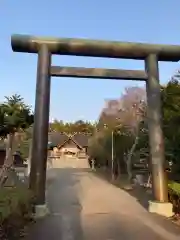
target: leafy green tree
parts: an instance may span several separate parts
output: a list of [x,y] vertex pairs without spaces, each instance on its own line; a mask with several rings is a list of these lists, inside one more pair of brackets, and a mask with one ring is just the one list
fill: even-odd
[[[173,173],[177,172],[179,175],[180,169],[180,123],[180,82],[177,80],[180,80],[180,75],[179,73],[172,77],[172,78],[167,84],[162,86],[161,88],[162,108],[162,123],[164,136],[165,150],[165,157],[167,161],[167,165],[169,161],[173,163]],[[148,132],[147,119],[145,118],[143,122],[141,122],[140,130],[141,132],[139,136],[139,142],[136,150],[140,152],[142,158],[143,157],[147,157],[147,160],[149,155]]]
[[19,140],[18,138],[17,151],[19,151],[20,152],[22,157],[25,159],[29,158],[30,159],[31,150],[32,144],[32,140],[33,126],[30,126],[30,127],[24,130],[23,129],[23,133],[21,133],[21,136]]
[[65,123],[61,120],[60,121],[56,120],[55,120],[51,123],[50,124],[50,131],[53,131],[62,132],[70,134],[77,133],[93,133],[95,128],[94,124],[90,123],[91,122],[86,122],[82,120],[79,120],[75,122],[71,122]]
[[6,156],[4,164],[4,166],[2,169],[0,176],[0,183],[2,183],[4,176],[5,172],[12,166],[13,162],[13,146],[15,135],[18,132],[24,130],[30,126],[33,122],[34,118],[30,107],[24,103],[24,99],[19,95],[15,94],[10,97],[5,97],[5,101],[0,105],[0,136],[6,139]]
[[180,83],[178,79],[180,80],[180,75],[175,75],[168,83],[167,85],[162,87],[162,95],[163,117],[163,128],[165,139],[166,154],[166,158],[174,163],[174,166],[177,171],[180,172],[180,119]]

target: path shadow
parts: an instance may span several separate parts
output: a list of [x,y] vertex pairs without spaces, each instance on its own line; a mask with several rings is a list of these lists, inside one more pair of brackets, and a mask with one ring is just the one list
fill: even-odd
[[123,190],[124,190],[129,194],[137,199],[138,202],[146,209],[148,209],[150,199],[151,200],[153,200],[153,195],[151,189],[148,189],[144,187],[140,186],[133,186],[132,189],[128,189],[130,190],[123,188]]
[[114,213],[112,214],[98,214],[95,216],[88,216],[86,221],[85,222],[85,236],[84,240],[106,240],[104,239],[111,240],[137,240],[141,239],[152,240],[169,240],[175,239],[168,236],[167,238],[160,233],[155,229],[149,228],[148,224],[137,221],[136,222],[132,215],[131,219],[129,216],[125,215],[118,216],[118,214]]
[[[148,212],[148,207],[150,199],[151,200],[153,200],[153,196],[152,191],[151,189],[147,188],[137,185],[135,185],[131,187],[129,187],[127,183],[124,179],[120,179],[113,181],[111,181],[111,178],[109,173],[102,171],[97,171],[92,173],[96,175],[96,176],[110,183],[124,191],[137,200],[143,208],[145,208]],[[156,226],[160,226],[167,230],[171,233],[179,236],[180,234],[180,229],[178,225],[177,225],[169,219],[165,217],[155,214],[151,213],[150,215],[149,213],[149,219],[150,219],[158,225]]]
[[40,240],[38,239],[48,240],[52,239],[54,240],[58,239],[65,240],[79,240],[83,239],[83,235],[81,223],[81,213],[82,207],[79,199],[79,195],[81,190],[79,187],[79,175],[82,173],[83,169],[62,168],[51,169],[47,171],[47,204],[50,211],[49,215],[42,219],[37,220],[30,230],[30,233],[26,240]]
[[98,171],[93,171],[93,175],[94,174],[104,180],[123,190],[129,194],[133,197],[136,198],[139,203],[146,209],[148,209],[148,202],[151,200],[153,200],[152,190],[139,185],[130,185],[127,180],[127,175],[121,175],[121,178],[119,178],[114,181],[111,180],[111,176],[110,172],[105,171],[100,169],[96,170]]
[[[87,169],[80,169],[64,168],[62,169],[51,169],[47,175],[47,196],[48,206],[50,210],[50,215],[43,219],[37,221],[37,223],[33,226],[27,239],[28,240],[37,240],[41,239],[46,240],[85,240],[96,240],[115,239],[113,240],[126,239],[141,239],[145,238],[148,240],[154,239],[158,240],[167,239],[161,237],[158,233],[148,226],[146,222],[136,221],[133,216],[125,215],[112,212],[104,214],[87,214],[82,217],[81,214],[82,208],[80,200],[81,190],[80,178],[85,174],[91,170]],[[80,222],[82,218],[83,222]]]

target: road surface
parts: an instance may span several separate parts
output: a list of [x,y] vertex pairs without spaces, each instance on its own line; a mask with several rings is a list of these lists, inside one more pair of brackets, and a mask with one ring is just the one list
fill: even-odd
[[43,239],[44,240],[121,240],[137,240],[141,239],[152,240],[180,240],[180,229],[167,220],[153,216],[144,209],[137,200],[126,192],[118,188],[99,178],[88,169],[87,166],[73,165],[67,166],[67,164],[62,164],[62,166],[55,169],[49,169],[47,175],[47,198],[50,211],[50,215],[43,219],[38,221],[34,226],[28,239],[33,240]]

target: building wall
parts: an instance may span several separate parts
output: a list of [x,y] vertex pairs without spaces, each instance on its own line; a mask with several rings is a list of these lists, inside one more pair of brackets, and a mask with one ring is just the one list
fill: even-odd
[[49,151],[49,156],[54,157],[61,157],[62,155],[66,155],[67,152],[71,152],[75,154],[73,155],[77,155],[79,151],[81,151],[73,141],[68,141],[66,144],[59,148],[58,147],[54,147],[52,151]]
[[[63,166],[69,166],[76,167],[82,164],[86,164],[87,160],[87,154],[86,147],[82,149],[81,149],[71,140],[68,141],[68,142],[61,147],[60,148],[56,147],[53,148],[53,150],[49,150],[48,153],[47,169],[56,168],[60,168]],[[71,152],[75,154],[67,154],[67,152]],[[84,158],[84,162],[83,160]]]
[[1,167],[4,163],[5,155],[5,151],[0,150],[0,165]]
[[71,140],[67,142],[63,147],[59,149],[60,152],[65,153],[66,151],[71,152],[77,154],[79,151],[80,150],[75,143]]

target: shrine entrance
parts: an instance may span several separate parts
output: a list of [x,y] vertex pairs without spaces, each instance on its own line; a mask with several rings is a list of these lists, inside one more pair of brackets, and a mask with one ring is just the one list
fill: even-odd
[[[158,45],[139,43],[101,41],[80,39],[42,38],[32,36],[20,35],[13,35],[11,39],[12,48],[15,52],[38,53],[37,77],[36,90],[35,113],[31,166],[30,179],[30,188],[36,193],[37,199],[36,205],[42,205],[45,203],[46,169],[49,120],[50,90],[51,76],[58,77],[94,78],[100,79],[139,80],[146,82],[147,98],[150,155],[152,167],[153,190],[155,201],[164,203],[168,202],[167,183],[164,164],[165,160],[164,151],[164,144],[161,123],[161,108],[160,89],[158,65],[158,61],[169,61],[176,62],[180,60],[180,46]],[[68,55],[126,59],[145,60],[145,69],[141,71],[139,70],[130,70],[90,68],[83,68],[65,67],[51,66],[51,54]]]

